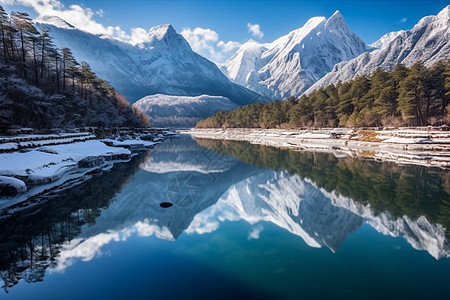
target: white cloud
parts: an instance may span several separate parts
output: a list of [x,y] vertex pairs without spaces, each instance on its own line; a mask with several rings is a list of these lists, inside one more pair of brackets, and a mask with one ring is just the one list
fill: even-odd
[[217,46],[223,49],[223,51],[228,52],[235,50],[241,46],[241,44],[237,42],[233,41],[229,41],[225,43],[226,42],[220,41],[217,44]]
[[219,34],[213,30],[206,28],[202,28],[198,27],[194,29],[189,28],[183,28],[181,34],[189,43],[192,49],[196,52],[217,63],[221,63],[225,61],[232,53],[232,51],[236,49],[242,45],[238,42],[232,41],[225,42],[219,39]]
[[[0,0],[8,5],[21,5],[29,7],[35,10],[39,17],[46,16],[56,16],[65,20],[77,28],[93,34],[107,35],[124,42],[136,45],[148,42],[150,38],[146,29],[140,28],[131,28],[129,33],[118,26],[105,26],[94,19],[94,17],[103,17],[104,11],[101,9],[94,11],[90,8],[74,4],[67,7],[58,0]],[[189,43],[194,51],[217,63],[223,63],[241,44],[237,42],[231,41],[226,42],[219,40],[219,34],[213,30],[198,27],[192,30],[189,28],[183,28],[182,34]]]
[[253,228],[251,232],[250,232],[248,236],[248,240],[255,239],[259,239],[260,235],[260,234],[263,230],[264,229],[262,225],[257,225],[257,226]]
[[96,10],[96,14],[100,16],[101,17],[103,17],[104,13],[105,12],[101,9],[100,8],[97,12]]
[[108,35],[121,41],[129,43],[133,45],[140,44],[149,40],[148,31],[142,28],[131,28],[131,34],[126,32],[118,26],[110,26],[106,27],[94,19],[95,16],[103,17],[104,11],[101,9],[94,11],[90,8],[74,4],[67,7],[62,4],[59,0],[3,0],[6,4],[13,5],[21,5],[29,7],[35,10],[39,17],[47,15],[60,17],[79,29],[86,31],[93,34],[99,34]]
[[258,24],[253,24],[249,23],[247,24],[248,30],[248,32],[252,35],[256,37],[261,38],[265,35],[264,34],[260,29],[260,25]]
[[407,22],[408,18],[404,17],[398,22],[403,23]]

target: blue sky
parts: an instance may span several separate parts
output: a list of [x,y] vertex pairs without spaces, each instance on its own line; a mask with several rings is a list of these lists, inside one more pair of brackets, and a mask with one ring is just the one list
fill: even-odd
[[411,29],[423,16],[436,14],[450,2],[441,0],[415,1],[300,1],[286,0],[282,1],[230,0],[201,1],[147,0],[88,0],[82,1],[60,0],[0,0],[7,11],[15,10],[28,12],[32,17],[56,11],[69,22],[85,30],[95,33],[107,32],[114,36],[136,43],[140,42],[148,29],[153,26],[170,23],[176,30],[187,38],[193,49],[216,62],[222,62],[232,54],[240,44],[251,38],[261,42],[270,42],[294,29],[301,27],[310,18],[316,16],[330,17],[336,10],[340,10],[351,30],[361,36],[366,43],[372,43],[387,32],[403,29]]

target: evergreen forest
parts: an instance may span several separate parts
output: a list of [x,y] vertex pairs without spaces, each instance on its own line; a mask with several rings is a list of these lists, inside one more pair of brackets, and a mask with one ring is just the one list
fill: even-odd
[[282,101],[278,100],[264,104],[260,103],[255,103],[240,107],[231,111],[221,111],[206,119],[200,120],[197,124],[197,128],[303,128],[344,127],[379,127],[416,126],[437,126],[449,124],[450,78],[450,60],[438,62],[430,67],[425,67],[424,62],[418,61],[410,67],[399,64],[394,67],[392,71],[385,71],[377,69],[370,75],[359,76],[350,81],[344,82],[320,88],[307,95],[303,94],[300,98],[291,97]]
[[107,82],[97,76],[86,62],[78,62],[69,48],[57,48],[45,26],[37,28],[27,13],[17,12],[7,13],[0,5],[0,129],[5,129],[16,126],[24,126],[39,129],[61,127],[101,126],[145,126],[149,124],[149,117],[131,106],[127,99],[121,95]]

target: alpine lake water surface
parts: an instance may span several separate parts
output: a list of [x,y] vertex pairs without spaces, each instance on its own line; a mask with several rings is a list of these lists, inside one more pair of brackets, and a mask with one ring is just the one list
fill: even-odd
[[149,151],[133,158],[131,162],[117,164],[110,170],[99,171],[91,175],[91,179],[76,186],[40,194],[40,204],[0,218],[0,299],[450,299],[450,173],[446,170],[344,157],[335,153],[320,153],[285,150],[239,142],[195,139],[182,135],[168,140]]

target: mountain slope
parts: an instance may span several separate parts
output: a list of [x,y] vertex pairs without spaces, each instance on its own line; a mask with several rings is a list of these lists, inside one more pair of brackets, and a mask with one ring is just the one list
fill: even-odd
[[148,34],[148,42],[134,46],[119,41],[106,36],[97,36],[77,29],[57,17],[44,17],[36,20],[38,28],[46,28],[58,47],[70,47],[78,61],[85,61],[91,65],[92,70],[112,84],[118,91],[126,96],[133,102],[142,97],[154,94],[163,94],[189,96],[210,95],[225,96],[238,105],[242,105],[260,100],[261,96],[229,81],[214,63],[193,52],[186,40],[169,25],[162,25],[151,28]]
[[346,81],[363,74],[369,74],[377,68],[385,70],[391,70],[396,64],[401,63],[410,66],[417,61],[421,59],[427,68],[440,60],[450,58],[450,4],[435,16],[428,16],[421,19],[411,30],[396,32],[383,36],[380,40],[373,44],[381,48],[372,52],[367,52],[347,62],[342,62],[336,65],[332,71],[318,81],[308,89],[307,93],[311,92],[317,88],[331,84],[335,84],[339,81]]
[[199,119],[208,117],[221,110],[232,110],[237,108],[236,104],[232,102],[227,98],[219,96],[213,96],[203,95],[195,97],[183,96],[170,96],[168,95],[158,94],[144,97],[132,105],[139,108],[143,112],[150,116],[153,126],[162,127],[172,126],[181,127],[193,127]]
[[366,51],[366,47],[362,39],[349,29],[340,12],[336,11],[329,19],[322,17],[313,17],[302,27],[293,31],[269,44],[258,44],[253,41],[246,42],[222,68],[225,74],[233,81],[271,98],[283,98],[291,96],[297,96],[301,94],[316,81],[330,71],[336,63],[353,58]]

